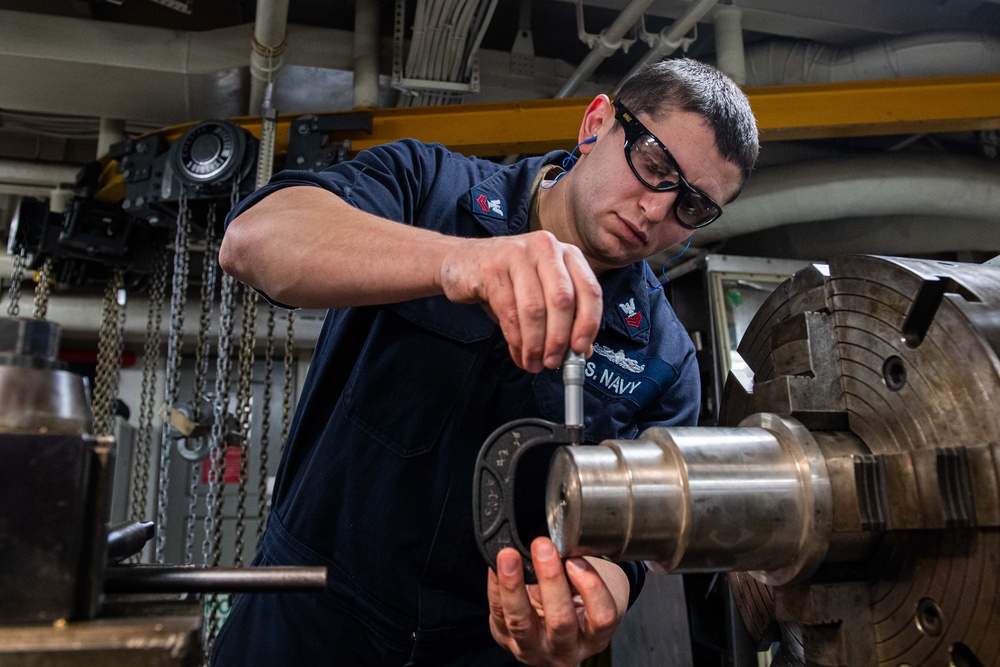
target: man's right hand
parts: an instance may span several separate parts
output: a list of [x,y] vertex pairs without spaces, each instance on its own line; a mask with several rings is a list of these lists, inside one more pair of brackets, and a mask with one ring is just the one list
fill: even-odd
[[440,271],[441,286],[447,298],[456,303],[480,303],[500,326],[515,363],[526,371],[537,373],[545,367],[552,369],[559,367],[568,348],[589,355],[600,326],[603,308],[602,288],[579,248],[560,242],[550,232],[540,231],[522,235],[484,239],[469,239],[444,257]]

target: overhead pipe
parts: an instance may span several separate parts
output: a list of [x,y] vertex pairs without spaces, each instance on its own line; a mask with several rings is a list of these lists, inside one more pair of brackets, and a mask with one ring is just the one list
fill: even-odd
[[715,12],[715,29],[717,64],[718,69],[728,76],[739,85],[746,85],[746,68],[741,20],[742,12],[739,8],[731,5],[722,5]]
[[125,136],[125,121],[122,119],[116,119],[101,117],[99,123],[99,127],[96,158],[100,158],[108,153],[110,146],[122,140]]
[[[248,115],[260,115],[266,96],[267,85],[276,79],[283,62],[283,54],[287,45],[287,23],[289,0],[258,0],[257,4],[250,62],[251,86]],[[367,4],[362,1],[357,4]]]
[[80,167],[2,159],[0,159],[0,183],[29,186],[55,188],[64,185],[72,186],[75,182]]
[[588,79],[602,62],[620,48],[622,36],[641,19],[643,14],[652,2],[652,0],[632,0],[616,19],[611,26],[600,33],[587,56],[565,83],[555,97],[560,98],[570,97],[577,88]]
[[353,75],[354,108],[377,108],[379,104],[379,10],[378,3],[358,0],[355,3],[355,27],[353,43],[354,54]]
[[645,67],[661,60],[681,47],[685,35],[703,18],[707,15],[718,2],[718,0],[698,0],[670,25],[666,27],[657,35],[655,44],[651,48],[617,85],[614,92],[617,92],[625,82]]

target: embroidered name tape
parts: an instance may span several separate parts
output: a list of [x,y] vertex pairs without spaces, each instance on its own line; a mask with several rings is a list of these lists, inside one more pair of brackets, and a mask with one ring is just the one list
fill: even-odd
[[652,400],[677,379],[677,373],[671,365],[659,359],[627,354],[624,350],[618,350],[595,343],[594,354],[585,364],[585,381],[606,395],[631,400],[640,406]]

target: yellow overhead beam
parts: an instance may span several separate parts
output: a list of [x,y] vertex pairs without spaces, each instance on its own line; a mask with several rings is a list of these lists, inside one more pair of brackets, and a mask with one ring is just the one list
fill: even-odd
[[[747,92],[764,141],[992,129],[1000,129],[1000,74],[748,88]],[[406,137],[436,141],[464,154],[493,155],[540,152],[575,145],[580,122],[589,97],[509,103],[374,110],[372,135],[352,137],[352,151]]]
[[[746,88],[764,141],[994,129],[1000,129],[1000,74],[979,75]],[[571,98],[499,103],[371,110],[373,132],[355,131],[330,134],[332,144],[348,140],[352,152],[407,137],[441,144],[466,155],[493,156],[523,153],[538,153],[574,145],[588,98]],[[278,155],[286,153],[290,123],[299,115],[280,116],[275,149]],[[259,137],[261,124],[259,118],[247,117],[232,120]],[[193,123],[160,130],[169,141],[176,139]],[[119,176],[112,178],[103,194],[115,198],[122,190]]]
[[[569,98],[482,104],[470,104],[424,107],[372,109],[372,133],[354,130],[330,133],[331,143],[338,144],[344,140],[350,141],[350,151],[355,152],[404,138],[441,143],[455,151],[470,155],[492,156],[519,153],[538,153],[564,147],[575,137],[589,98]],[[275,149],[278,154],[287,152],[289,125],[302,114],[279,116]],[[229,119],[260,138],[261,120],[253,116]],[[195,122],[161,130],[168,141],[176,140]]]
[[746,89],[759,124],[763,141],[994,129],[1000,128],[1000,74],[904,79],[750,88]]
[[[906,79],[746,88],[764,141],[991,129],[1000,129],[1000,74]],[[570,98],[513,102],[372,110],[372,132],[343,132],[332,135],[333,141],[349,140],[352,152],[403,138],[413,138],[428,142],[438,142],[464,154],[489,156],[522,153],[537,153],[573,145],[589,98]],[[286,151],[289,123],[297,117],[289,115],[279,118],[277,153]],[[248,117],[234,120],[259,137],[260,120]],[[189,125],[167,129],[168,139],[177,138]]]

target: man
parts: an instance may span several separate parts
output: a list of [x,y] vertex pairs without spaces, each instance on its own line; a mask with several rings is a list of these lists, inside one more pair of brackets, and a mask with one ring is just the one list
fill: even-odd
[[579,162],[560,176],[561,151],[505,167],[408,140],[373,149],[319,174],[285,171],[237,208],[221,247],[223,269],[280,304],[329,309],[275,483],[272,514],[255,564],[327,565],[331,576],[325,594],[239,596],[215,646],[215,665],[543,665],[573,665],[604,648],[642,584],[641,565],[583,558],[561,561],[548,538],[538,538],[530,546],[539,584],[526,588],[517,551],[503,550],[495,572],[486,568],[474,542],[471,508],[472,470],[479,447],[495,428],[524,416],[562,421],[562,383],[557,370],[568,348],[589,354],[585,386],[585,437],[589,442],[632,437],[652,425],[695,424],[700,390],[693,346],[641,260],[689,238],[694,228],[713,221],[740,190],[757,157],[757,131],[747,100],[732,82],[710,67],[691,60],[673,60],[648,69],[627,82],[615,103],[601,94],[587,107],[579,130]]

